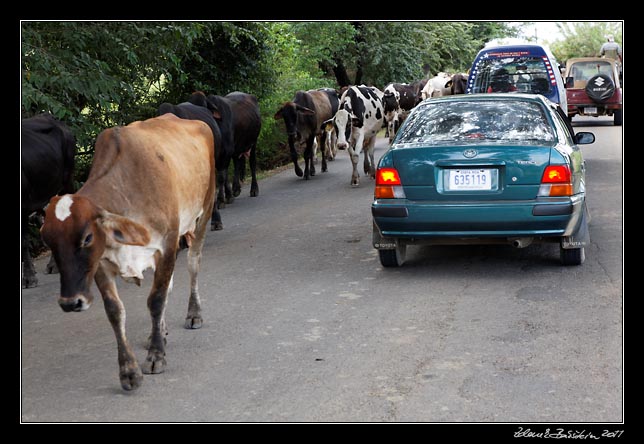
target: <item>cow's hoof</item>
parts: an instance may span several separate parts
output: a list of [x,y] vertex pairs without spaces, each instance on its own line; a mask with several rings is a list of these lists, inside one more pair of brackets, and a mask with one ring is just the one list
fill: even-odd
[[259,193],[258,189],[251,189],[250,193],[250,197],[256,197],[260,194]]
[[299,168],[295,168],[295,173],[298,177],[302,177],[304,174],[301,168],[297,167]]
[[221,222],[216,222],[211,224],[211,231],[216,231],[223,230],[223,223]]
[[353,180],[351,183],[351,187],[356,188],[354,187],[359,187],[359,180]]
[[30,288],[37,287],[38,283],[36,276],[23,276],[22,281],[22,288]]
[[52,257],[46,266],[45,273],[48,274],[59,274],[59,270],[54,259]]
[[136,367],[127,369],[120,372],[120,379],[121,385],[123,389],[128,391],[136,389],[142,384],[143,380],[143,375],[139,367],[137,365]]
[[[235,189],[233,192],[233,196],[236,197],[238,197],[241,193],[241,189]],[[232,199],[228,202],[231,203],[233,202],[231,201],[235,199]]]
[[141,369],[144,374],[159,374],[164,372],[167,364],[163,353],[157,352],[149,352],[145,362],[142,363]]
[[198,329],[202,327],[203,321],[201,317],[202,316],[189,316],[185,318],[184,328],[189,329]]

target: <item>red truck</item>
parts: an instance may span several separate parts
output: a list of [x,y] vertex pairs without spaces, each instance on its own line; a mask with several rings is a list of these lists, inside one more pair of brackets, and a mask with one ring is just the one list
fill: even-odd
[[615,125],[622,125],[623,119],[623,108],[621,78],[616,61],[610,58],[592,57],[585,57],[581,58],[572,58],[567,61],[564,73],[567,100],[568,116],[571,121],[574,115],[593,116],[613,116]]

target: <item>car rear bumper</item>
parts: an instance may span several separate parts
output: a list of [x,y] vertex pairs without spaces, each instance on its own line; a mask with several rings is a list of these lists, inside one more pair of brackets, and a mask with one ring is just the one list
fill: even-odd
[[529,236],[533,237],[550,236],[560,237],[572,234],[577,226],[582,211],[583,196],[579,195],[572,198],[552,198],[540,200],[522,201],[473,203],[451,202],[431,203],[401,199],[384,199],[374,201],[372,205],[373,219],[382,236],[395,238],[506,237]]
[[[568,104],[568,115],[570,116],[574,115],[595,116],[599,116],[610,115],[614,114],[614,112],[622,109],[622,104],[604,104],[591,103],[587,104],[573,105]],[[590,110],[594,111],[596,112],[591,112]]]

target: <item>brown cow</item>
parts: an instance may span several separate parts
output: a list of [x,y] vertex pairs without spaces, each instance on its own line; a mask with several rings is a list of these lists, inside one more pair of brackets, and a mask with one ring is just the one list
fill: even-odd
[[[97,138],[93,164],[87,182],[75,193],[51,198],[41,232],[43,239],[50,248],[60,271],[61,292],[58,301],[64,311],[82,311],[88,309],[92,301],[90,286],[93,278],[102,296],[106,312],[117,339],[120,383],[125,390],[136,389],[142,382],[142,373],[162,373],[165,367],[165,329],[164,312],[180,244],[189,246],[188,259],[191,287],[185,328],[199,328],[202,324],[197,278],[202,248],[215,197],[215,179],[213,134],[208,125],[201,121],[180,119],[171,113],[158,117],[104,130]],[[116,280],[118,276],[139,284],[147,268],[154,269],[154,280],[147,301],[152,320],[152,329],[146,361],[139,367],[125,334],[125,309],[117,293]]]
[[[313,147],[315,138],[323,135],[323,123],[333,117],[332,106],[329,96],[324,90],[310,90],[308,91],[297,91],[293,100],[283,104],[273,117],[277,119],[284,119],[290,151],[291,159],[294,165],[296,175],[308,180],[311,176],[315,176],[315,168],[313,162]],[[304,173],[298,164],[298,156],[295,143],[306,144],[303,155],[305,163]],[[322,155],[322,171],[327,172],[326,156]],[[323,139],[319,146],[324,147],[325,143]]]

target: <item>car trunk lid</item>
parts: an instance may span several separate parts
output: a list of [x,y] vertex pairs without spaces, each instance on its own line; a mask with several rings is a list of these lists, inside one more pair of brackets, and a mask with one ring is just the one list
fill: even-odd
[[550,161],[552,147],[541,145],[470,145],[464,144],[455,146],[439,147],[406,147],[393,150],[393,166],[397,169],[407,198],[413,200],[463,201],[472,199],[483,200],[515,200],[536,199],[544,169]]

